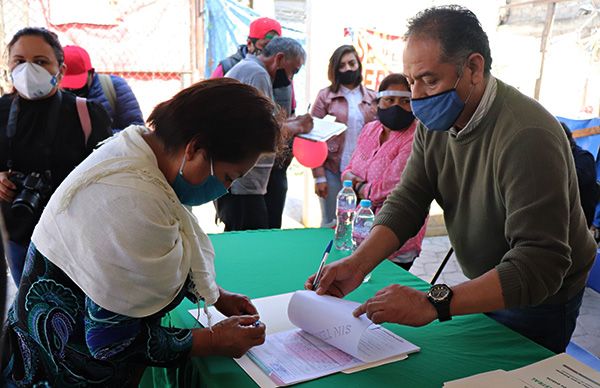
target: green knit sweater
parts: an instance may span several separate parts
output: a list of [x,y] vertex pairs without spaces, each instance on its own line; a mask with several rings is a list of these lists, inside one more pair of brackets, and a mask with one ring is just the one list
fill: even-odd
[[596,253],[596,243],[587,228],[579,198],[575,166],[566,136],[556,119],[538,103],[498,80],[497,94],[487,114],[473,130],[457,138],[446,132],[429,132],[420,124],[415,134],[412,153],[400,183],[389,196],[376,219],[376,224],[382,224],[393,230],[401,242],[416,234],[427,216],[431,201],[435,199],[443,207],[446,226],[460,266],[467,277],[475,278],[494,268],[498,271],[506,308],[550,303],[564,303],[583,288]]

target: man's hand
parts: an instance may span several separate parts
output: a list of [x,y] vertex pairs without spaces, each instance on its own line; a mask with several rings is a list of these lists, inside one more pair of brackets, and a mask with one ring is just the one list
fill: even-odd
[[238,358],[243,356],[251,347],[261,345],[265,340],[265,332],[266,328],[263,323],[258,322],[259,317],[257,315],[251,316],[246,315],[242,316],[231,317],[216,324],[212,327],[212,331],[208,329],[194,329],[193,334],[193,344],[191,356],[202,356],[215,355]]
[[324,182],[320,183],[316,183],[315,186],[315,191],[316,195],[322,198],[326,198],[328,194],[328,184],[327,182]]
[[221,288],[220,289],[220,296],[214,306],[219,311],[226,316],[254,315],[258,314],[257,310],[248,297],[244,295],[229,292]]
[[0,201],[7,202],[12,202],[16,194],[15,189],[16,191],[17,187],[9,178],[10,174],[8,171],[0,172]]
[[[366,275],[349,257],[335,262],[324,267],[321,276],[316,292],[320,295],[326,294],[342,298],[360,285]],[[304,286],[307,289],[312,290],[316,273],[309,277]]]
[[411,326],[423,326],[437,319],[437,312],[433,306],[427,299],[426,294],[409,287],[394,284],[386,287],[377,292],[374,296],[357,308],[352,314],[357,317],[366,313],[367,317],[374,323],[379,324],[385,322],[396,323]]
[[309,133],[313,128],[313,119],[311,115],[307,113],[303,115],[288,119],[286,123],[286,126],[288,130],[289,137],[292,137],[301,134]]

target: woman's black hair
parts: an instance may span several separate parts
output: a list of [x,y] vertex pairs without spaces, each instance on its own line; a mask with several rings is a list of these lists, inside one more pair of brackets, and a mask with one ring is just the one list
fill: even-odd
[[406,87],[409,92],[411,89],[407,79],[404,75],[397,73],[391,73],[386,76],[381,82],[378,89],[379,92],[386,90],[392,85],[400,84]]
[[148,119],[148,124],[153,128],[156,135],[164,145],[167,152],[175,152],[193,141],[196,149],[205,149],[209,157],[217,161],[236,163],[247,159],[261,153],[276,152],[281,142],[280,123],[275,104],[255,88],[230,78],[222,78],[201,81],[181,91],[169,100],[161,103],[155,107]]
[[359,56],[354,46],[350,45],[342,45],[336,49],[330,58],[329,62],[328,71],[328,78],[331,83],[330,90],[335,93],[338,92],[341,85],[338,74],[341,61],[343,56],[349,53],[353,53],[358,63],[358,68],[359,76],[353,86],[357,86],[361,84],[363,80],[362,73],[362,64],[360,60]]
[[57,35],[53,32],[46,29],[42,27],[25,27],[17,32],[12,38],[8,45],[8,51],[10,54],[10,51],[14,45],[21,37],[26,36],[38,36],[44,39],[52,48],[54,52],[59,65],[62,65],[64,62],[64,52]]

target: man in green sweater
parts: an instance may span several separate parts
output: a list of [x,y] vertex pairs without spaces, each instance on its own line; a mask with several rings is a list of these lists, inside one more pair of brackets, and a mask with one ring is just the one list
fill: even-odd
[[[412,109],[420,123],[415,135],[412,154],[401,180],[380,211],[370,235],[351,256],[325,267],[316,292],[342,297],[360,285],[364,276],[418,231],[428,214],[430,204],[434,199],[442,206],[450,240],[462,270],[470,280],[456,286],[436,285],[427,293],[399,285],[385,287],[355,311],[356,316],[366,313],[375,323],[390,322],[414,326],[426,325],[436,319],[444,321],[456,315],[485,312],[498,321],[556,352],[564,351],[574,330],[586,280],[595,256],[596,246],[586,224],[579,200],[576,173],[568,142],[558,121],[539,104],[491,75],[491,56],[487,37],[474,13],[458,5],[429,8],[415,16],[409,23],[404,54],[404,72],[412,86]],[[305,284],[310,289],[314,275]]]

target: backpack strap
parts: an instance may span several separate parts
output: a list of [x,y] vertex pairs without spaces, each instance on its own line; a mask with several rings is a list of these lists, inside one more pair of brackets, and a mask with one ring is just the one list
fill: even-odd
[[86,99],[81,97],[76,97],[76,105],[79,118],[84,135],[86,145],[91,134],[92,128],[91,121]]
[[117,113],[117,109],[116,93],[112,79],[110,75],[104,74],[98,74],[99,80],[102,90],[108,101],[112,109],[114,115],[118,114]]

